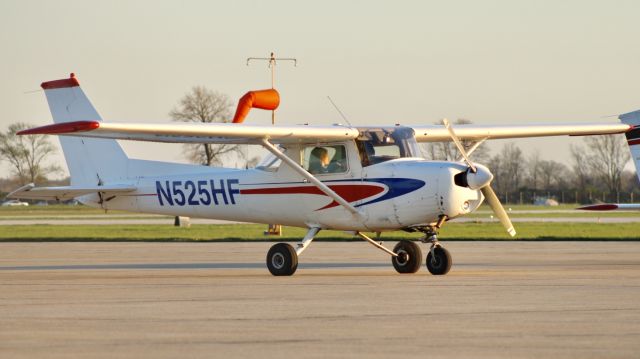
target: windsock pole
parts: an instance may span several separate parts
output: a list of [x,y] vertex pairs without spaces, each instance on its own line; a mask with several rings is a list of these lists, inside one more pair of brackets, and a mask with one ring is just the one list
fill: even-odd
[[[295,67],[297,64],[297,58],[276,58],[273,51],[271,52],[270,57],[266,58],[254,57],[247,58],[247,67],[251,60],[257,60],[268,61],[268,65],[271,70],[271,88],[275,90],[275,71],[276,61],[293,61]],[[275,123],[275,109],[272,109],[272,125],[276,124]]]

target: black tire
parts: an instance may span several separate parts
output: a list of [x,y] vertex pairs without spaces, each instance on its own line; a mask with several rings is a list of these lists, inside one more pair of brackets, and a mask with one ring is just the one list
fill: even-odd
[[452,261],[450,253],[444,248],[437,246],[427,255],[426,262],[427,267],[430,273],[434,275],[444,275],[448,273],[452,265]]
[[294,248],[290,245],[286,243],[277,243],[271,247],[267,254],[266,261],[267,266],[271,274],[275,276],[289,276],[295,273],[298,265],[298,257]]
[[422,263],[422,253],[419,245],[414,242],[406,240],[402,240],[394,247],[393,252],[399,255],[396,257],[392,257],[392,264],[398,273],[415,273],[419,270]]

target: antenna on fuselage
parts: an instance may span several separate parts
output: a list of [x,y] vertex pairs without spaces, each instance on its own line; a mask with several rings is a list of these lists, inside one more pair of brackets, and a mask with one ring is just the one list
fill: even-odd
[[354,127],[352,125],[347,118],[339,108],[334,102],[330,96],[327,96],[328,99],[333,106],[343,119],[350,127]]
[[[270,57],[251,57],[247,58],[246,63],[247,67],[249,65],[250,61],[255,60],[268,61],[268,66],[271,70],[271,88],[275,90],[275,71],[276,61],[293,61],[295,67],[297,67],[297,58],[276,58],[273,51],[271,52]],[[275,110],[272,110],[272,125],[275,124]]]

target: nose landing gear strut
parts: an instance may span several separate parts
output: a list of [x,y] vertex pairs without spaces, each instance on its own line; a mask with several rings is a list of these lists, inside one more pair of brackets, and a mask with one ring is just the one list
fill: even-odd
[[448,273],[452,264],[451,254],[438,242],[437,233],[438,229],[443,225],[447,218],[445,215],[439,217],[438,222],[434,225],[421,228],[421,231],[425,234],[423,238],[419,239],[424,243],[431,244],[429,252],[426,259],[426,266],[430,273],[434,275],[444,275]]

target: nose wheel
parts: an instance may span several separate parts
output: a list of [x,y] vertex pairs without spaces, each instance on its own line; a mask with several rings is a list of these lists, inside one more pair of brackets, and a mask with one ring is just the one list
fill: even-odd
[[444,275],[448,273],[450,269],[452,264],[452,260],[449,251],[437,244],[438,245],[433,245],[430,251],[427,256],[426,260],[426,264],[427,268],[431,274],[436,275]]
[[452,263],[452,259],[448,250],[441,246],[437,238],[437,234],[434,232],[429,232],[422,240],[423,242],[432,244],[426,259],[426,265],[429,272],[433,275],[445,275],[450,271]]

